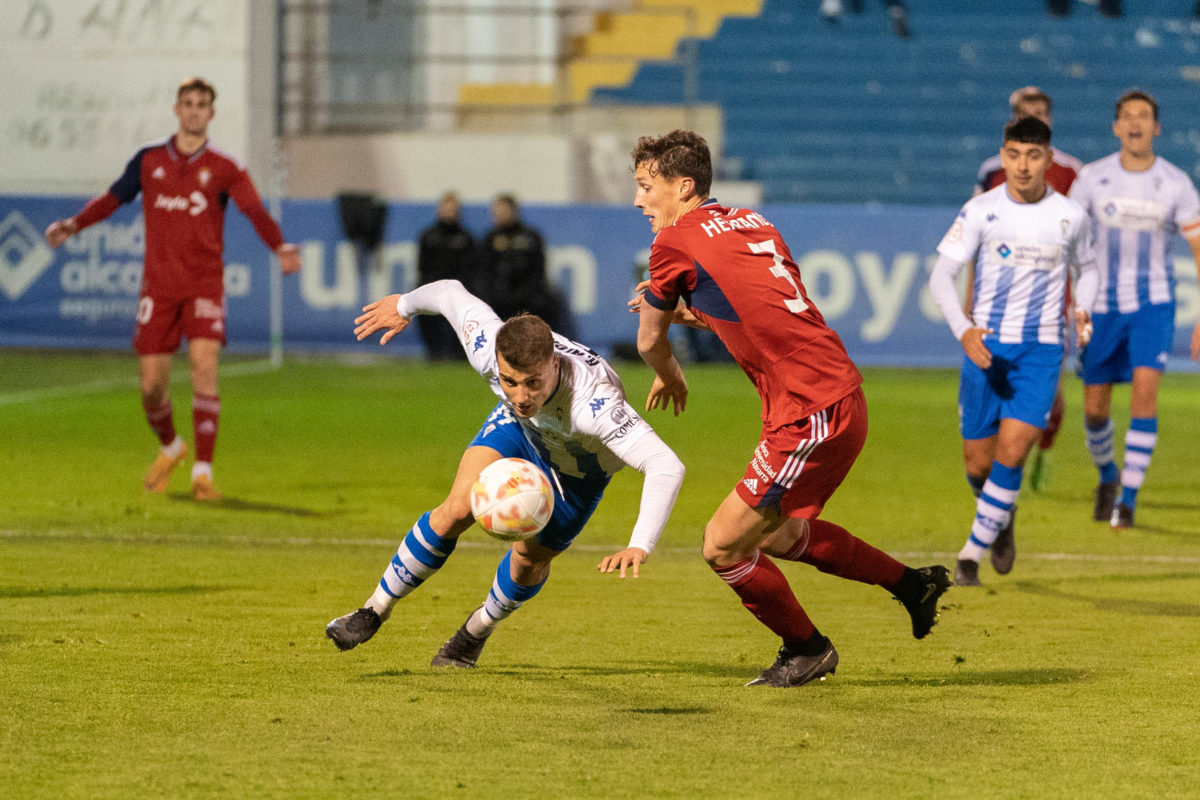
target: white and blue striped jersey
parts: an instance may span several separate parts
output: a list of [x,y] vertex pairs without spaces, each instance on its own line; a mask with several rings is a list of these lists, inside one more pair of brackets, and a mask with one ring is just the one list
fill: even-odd
[[1010,197],[1006,183],[968,200],[937,248],[940,255],[960,266],[975,260],[975,280],[971,288],[972,326],[993,330],[1001,343],[1017,344],[1031,342],[1058,344],[1063,342],[1063,309],[1068,278],[1095,268],[1086,213],[1078,204],[1047,186],[1047,193],[1038,203],[1019,203]]
[[1139,172],[1128,171],[1121,166],[1119,152],[1086,165],[1073,185],[1069,196],[1081,204],[1091,217],[1100,279],[1100,288],[1094,309],[1096,313],[1112,312],[1131,313],[1146,305],[1173,302],[1176,282],[1172,260],[1167,256],[1171,237],[1179,231],[1187,238],[1200,237],[1200,196],[1187,174],[1161,157],[1156,157],[1150,168]]
[[[560,385],[535,417],[515,418],[533,444],[559,473],[578,478],[598,478],[610,476],[622,468],[634,444],[653,429],[628,403],[619,377],[603,358],[590,349],[555,333],[554,344],[561,366]],[[441,312],[458,333],[472,367],[483,376],[502,403],[509,404],[499,382],[495,335],[503,323],[490,306],[461,287],[456,281],[438,281],[418,288],[400,298],[398,310],[405,317],[418,313]]]

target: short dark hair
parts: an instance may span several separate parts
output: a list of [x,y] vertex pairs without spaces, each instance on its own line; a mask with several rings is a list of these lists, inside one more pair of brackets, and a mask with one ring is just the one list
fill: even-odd
[[1139,100],[1146,102],[1151,106],[1153,113],[1153,117],[1156,122],[1159,120],[1159,108],[1157,103],[1154,98],[1147,93],[1139,89],[1135,89],[1126,92],[1119,98],[1115,106],[1114,120],[1119,118],[1123,105],[1130,101]]
[[711,188],[712,178],[712,163],[710,150],[705,139],[692,131],[679,129],[661,137],[641,137],[632,153],[634,169],[646,163],[652,175],[658,174],[668,179],[687,177],[694,181],[697,196],[707,197]]
[[554,342],[551,330],[547,323],[538,316],[528,313],[520,313],[507,320],[498,331],[496,337],[496,350],[512,368],[525,372],[531,372],[543,366],[554,354]]
[[1051,129],[1041,120],[1035,117],[1025,117],[1008,123],[1004,130],[1004,142],[1014,142],[1049,146],[1051,139]]
[[215,103],[216,95],[216,90],[211,84],[201,77],[193,76],[182,81],[179,85],[177,91],[177,100],[181,99],[184,94],[188,92],[195,91],[206,92],[209,96],[209,100],[210,104]]

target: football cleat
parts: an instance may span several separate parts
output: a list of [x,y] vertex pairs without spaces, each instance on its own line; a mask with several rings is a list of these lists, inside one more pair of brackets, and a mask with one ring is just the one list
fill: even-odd
[[195,477],[192,482],[192,490],[193,498],[198,501],[211,501],[220,500],[222,496],[213,483],[212,478],[203,474]]
[[826,638],[826,646],[818,655],[809,656],[791,653],[785,645],[779,649],[775,662],[763,671],[759,677],[747,683],[747,686],[769,686],[779,688],[787,688],[798,687],[818,679],[822,679],[825,675],[835,673],[838,662],[838,654],[831,641]]
[[183,443],[179,452],[175,457],[168,456],[160,450],[144,478],[144,488],[148,491],[158,493],[164,492],[168,485],[171,474],[175,468],[185,459],[188,453],[187,444]]
[[978,576],[979,563],[968,559],[957,559],[953,580],[953,584],[960,587],[967,586],[982,586]]
[[1114,508],[1111,515],[1110,524],[1111,528],[1116,529],[1125,529],[1134,527],[1134,509],[1125,503],[1118,503]]
[[339,650],[347,651],[368,640],[377,632],[382,623],[381,617],[372,609],[364,607],[346,615],[337,618],[328,623],[325,629],[325,636],[332,640]]
[[940,565],[934,565],[915,570],[920,581],[921,590],[919,594],[911,597],[906,601],[901,601],[910,615],[912,623],[913,638],[920,639],[925,637],[936,623],[938,618],[938,601],[952,584],[949,569]]
[[1111,520],[1116,499],[1121,486],[1117,480],[1109,483],[1102,483],[1097,486],[1094,496],[1094,520],[1102,522]]
[[990,552],[990,561],[996,573],[1003,575],[1008,574],[1012,569],[1016,554],[1014,534],[1015,518],[1017,507],[1013,505],[1009,522],[999,533],[992,545]]
[[477,660],[487,640],[487,637],[476,637],[469,633],[465,622],[452,637],[441,646],[431,661],[431,666],[466,668],[474,668]]

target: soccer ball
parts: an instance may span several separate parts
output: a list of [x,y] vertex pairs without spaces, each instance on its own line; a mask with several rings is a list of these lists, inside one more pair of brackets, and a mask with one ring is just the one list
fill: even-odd
[[518,458],[504,458],[490,464],[482,470],[471,491],[471,508],[476,521],[490,535],[504,541],[515,541],[527,539],[539,533],[550,520],[554,505],[553,490],[545,474],[534,463]]

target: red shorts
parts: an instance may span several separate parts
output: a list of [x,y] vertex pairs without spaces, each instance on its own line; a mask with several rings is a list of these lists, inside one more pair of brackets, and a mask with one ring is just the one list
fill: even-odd
[[865,398],[859,387],[846,397],[802,420],[769,432],[765,430],[742,480],[736,488],[739,497],[751,507],[777,510],[782,516],[815,520],[829,498],[845,478],[865,443],[868,425]]
[[226,341],[225,312],[222,295],[197,296],[181,299],[158,298],[143,293],[139,299],[133,343],[134,350],[140,355],[150,355],[176,352],[184,335],[190,340],[199,338],[216,339],[223,345]]

